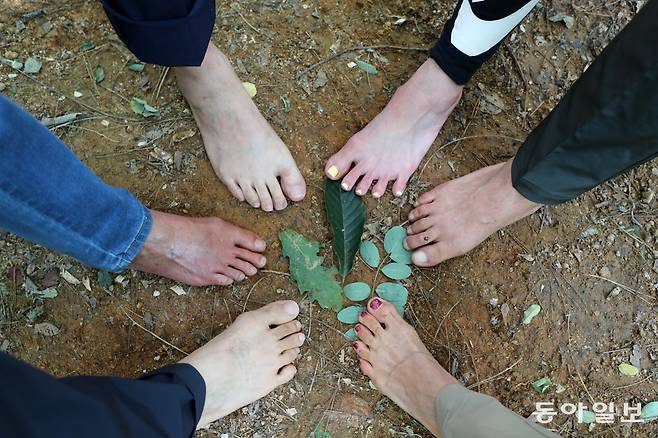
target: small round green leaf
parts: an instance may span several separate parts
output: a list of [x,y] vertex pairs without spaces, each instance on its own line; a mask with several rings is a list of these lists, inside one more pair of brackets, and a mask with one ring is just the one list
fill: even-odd
[[390,258],[395,262],[404,264],[409,265],[412,263],[412,253],[404,248],[399,248],[390,253]]
[[633,377],[638,375],[640,370],[636,367],[630,364],[626,363],[620,363],[618,367],[620,373],[624,375]]
[[337,315],[337,319],[341,322],[347,324],[356,324],[359,320],[360,313],[366,310],[364,306],[350,306],[341,310]]
[[400,280],[408,278],[411,274],[411,268],[407,265],[399,263],[390,263],[382,268],[382,272],[389,278],[395,280]]
[[373,268],[377,268],[381,260],[379,252],[375,244],[370,241],[362,241],[360,247],[360,254],[364,262],[369,266]]
[[576,413],[577,420],[582,423],[588,424],[595,423],[596,421],[596,416],[594,412],[587,410],[578,410]]
[[365,283],[361,282],[357,282],[346,285],[344,288],[344,293],[347,298],[352,301],[362,301],[366,299],[370,296],[371,289],[369,285]]
[[376,291],[378,296],[387,301],[394,303],[398,303],[406,304],[408,297],[408,292],[407,288],[400,284],[396,283],[389,282],[385,282],[377,286]]
[[355,331],[354,328],[351,328],[345,332],[344,335],[344,336],[347,340],[352,341],[352,342],[357,340],[357,336]]
[[526,325],[530,324],[534,317],[538,315],[541,311],[541,307],[537,304],[532,304],[532,305],[528,307],[524,313],[524,317],[522,321],[522,324]]
[[376,67],[369,63],[360,60],[356,60],[355,63],[357,64],[358,68],[370,75],[377,75],[378,71]]
[[388,230],[385,236],[384,241],[384,247],[386,251],[390,254],[394,252],[399,249],[403,249],[403,242],[407,235],[406,230],[401,226],[395,226]]
[[652,421],[658,419],[658,401],[654,401],[647,404],[642,408],[640,418],[646,421]]

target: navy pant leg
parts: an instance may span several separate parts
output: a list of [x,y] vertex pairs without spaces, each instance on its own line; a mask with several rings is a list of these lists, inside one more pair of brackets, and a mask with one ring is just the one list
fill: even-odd
[[73,377],[57,379],[7,355],[0,353],[0,435],[8,437],[33,438],[101,438],[192,437],[201,416],[205,400],[205,383],[202,377],[192,366],[185,364],[171,365],[155,371],[137,380],[108,377]]
[[215,19],[215,0],[103,0],[103,6],[111,23],[119,36],[129,49],[141,60],[149,63],[167,66],[199,66],[203,61],[210,39]]

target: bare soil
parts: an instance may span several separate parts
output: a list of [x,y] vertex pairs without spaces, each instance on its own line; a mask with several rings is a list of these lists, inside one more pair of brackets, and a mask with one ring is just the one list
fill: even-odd
[[[290,148],[310,186],[308,199],[279,213],[262,213],[236,201],[212,173],[198,132],[171,72],[150,64],[140,74],[125,67],[134,58],[116,37],[98,1],[11,2],[0,11],[0,57],[37,57],[44,63],[40,74],[27,76],[0,65],[4,93],[39,118],[81,111],[85,120],[52,129],[104,181],[130,189],[149,207],[179,214],[216,215],[257,232],[267,240],[270,271],[288,271],[277,238],[278,231],[289,227],[324,242],[329,260],[331,236],[325,219],[322,191],[324,161],[382,109],[394,91],[427,57],[415,50],[357,51],[332,59],[297,79],[307,67],[351,47],[385,45],[430,48],[454,6],[453,1],[281,0],[219,2],[213,40],[227,53],[242,80],[257,84],[256,103]],[[431,269],[417,270],[408,284],[412,293],[406,317],[442,364],[469,387],[499,398],[504,405],[527,417],[538,401],[570,403],[614,402],[619,410],[624,403],[645,403],[657,399],[658,332],[657,328],[658,238],[654,193],[658,179],[657,163],[648,163],[567,204],[548,208],[497,233],[469,254]],[[182,354],[134,324],[131,319],[188,353],[211,339],[243,311],[283,297],[300,301],[308,341],[294,382],[198,433],[199,437],[307,437],[322,421],[334,437],[429,436],[428,431],[375,390],[359,372],[350,344],[340,334],[344,329],[331,313],[307,302],[285,276],[269,271],[232,287],[189,288],[179,297],[170,288],[175,282],[136,272],[127,272],[107,290],[98,286],[97,271],[9,234],[0,235],[0,284],[9,290],[0,307],[0,344],[11,354],[55,375],[106,374],[132,377],[182,358]],[[637,11],[638,1],[554,1],[543,1],[475,77],[413,180],[407,202],[367,199],[369,231],[379,238],[384,227],[404,222],[414,197],[436,184],[511,157],[524,137],[545,117],[580,74]],[[559,415],[551,424],[564,436],[656,437],[656,424],[582,425],[573,416]],[[27,276],[38,285],[55,284],[59,297],[36,302],[27,298],[21,284]],[[160,110],[160,117],[144,119],[130,111],[129,98],[141,97]],[[629,361],[635,345],[643,369],[638,377],[621,376],[616,366]],[[373,77],[346,65],[357,58],[375,64],[381,73]],[[528,327],[520,324],[524,310],[534,302],[543,306],[540,314]],[[58,276],[61,268],[91,283],[91,292]],[[51,338],[34,332],[34,323],[49,322],[61,329]],[[558,11],[576,18],[572,29],[548,19]],[[530,383],[547,376],[555,384],[539,396]],[[44,8],[46,13],[25,21],[26,28],[18,32],[15,24],[24,14]],[[350,278],[367,281],[372,274],[360,264]],[[97,65],[103,66],[107,78],[98,85],[91,78]],[[30,323],[25,314],[38,307],[43,313]],[[623,286],[619,295],[606,299],[617,282]],[[328,80],[324,87],[316,78],[321,67]],[[168,154],[181,160],[179,165],[167,163]],[[500,312],[503,303],[510,307],[505,319]]]

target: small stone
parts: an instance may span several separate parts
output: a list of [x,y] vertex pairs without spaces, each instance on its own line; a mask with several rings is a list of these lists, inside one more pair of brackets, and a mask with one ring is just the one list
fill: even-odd
[[610,278],[611,274],[611,273],[610,269],[606,266],[603,266],[599,271],[599,275],[602,277]]
[[4,57],[8,59],[13,60],[17,58],[18,57],[18,53],[14,51],[9,50],[4,53]]
[[79,98],[83,96],[83,94],[82,93],[78,91],[74,91],[73,95],[75,98]]
[[157,290],[153,292],[153,297],[159,297],[161,293],[159,293],[161,292]]
[[44,33],[45,34],[49,33],[53,28],[54,27],[51,21],[47,21],[42,24],[42,29]]

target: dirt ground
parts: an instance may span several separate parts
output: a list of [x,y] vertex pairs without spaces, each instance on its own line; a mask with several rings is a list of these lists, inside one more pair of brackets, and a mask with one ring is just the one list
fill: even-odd
[[[0,12],[0,56],[21,60],[34,55],[44,63],[40,73],[29,76],[0,65],[1,91],[41,119],[79,111],[85,120],[51,128],[102,179],[133,191],[148,207],[185,215],[216,215],[255,231],[268,241],[269,271],[231,287],[186,288],[187,295],[174,294],[171,281],[129,270],[105,290],[99,285],[97,271],[9,234],[0,234],[0,321],[0,348],[58,376],[77,374],[109,374],[132,377],[182,358],[182,354],[137,325],[133,321],[182,350],[193,351],[227,326],[241,312],[284,297],[299,301],[308,339],[293,382],[197,434],[201,437],[308,437],[321,422],[334,437],[429,437],[428,431],[370,386],[360,374],[349,342],[339,334],[345,329],[330,312],[308,303],[281,272],[288,271],[276,234],[284,228],[292,228],[326,243],[329,258],[331,235],[323,210],[323,162],[383,108],[394,91],[427,57],[422,51],[382,49],[351,52],[329,60],[334,53],[360,46],[431,47],[452,10],[454,1],[344,0],[278,0],[219,2],[213,40],[227,53],[242,80],[257,84],[256,103],[290,148],[309,184],[308,199],[279,213],[262,213],[236,201],[213,174],[191,115],[171,73],[153,64],[136,73],[125,66],[135,59],[119,41],[97,1],[11,1]],[[525,417],[534,411],[536,402],[573,403],[614,402],[619,411],[624,403],[645,403],[658,399],[658,335],[656,305],[658,284],[657,165],[650,162],[565,205],[547,208],[497,233],[469,254],[431,269],[416,270],[408,284],[411,294],[407,316],[440,363],[471,388],[494,396]],[[409,197],[397,202],[389,194],[379,201],[367,198],[369,228],[379,238],[384,227],[404,222],[414,196],[441,182],[511,157],[522,140],[542,119],[602,49],[636,13],[639,1],[543,1],[466,87],[464,96],[411,184]],[[550,424],[564,437],[657,437],[656,424],[578,424],[574,416],[560,415]],[[50,285],[60,293],[55,299],[27,299],[23,284],[27,277],[40,289]],[[139,96],[159,109],[160,116],[146,119],[133,113],[127,100]],[[357,58],[375,64],[381,73],[374,77],[346,65]],[[544,309],[530,325],[520,325],[524,309],[536,302]],[[641,371],[637,377],[622,376],[617,368],[620,363],[639,360]],[[34,332],[35,323],[53,323],[60,332],[51,338]],[[62,268],[79,279],[90,279],[90,291],[58,276]],[[544,394],[535,393],[530,384],[546,376],[554,383]],[[552,19],[558,11],[575,18],[572,28]],[[103,66],[107,77],[98,85],[91,78],[97,65]],[[368,279],[370,272],[358,266],[351,278]],[[322,60],[328,61],[297,78],[308,67]],[[620,294],[609,296],[618,282]],[[21,16],[26,29],[16,29]]]

